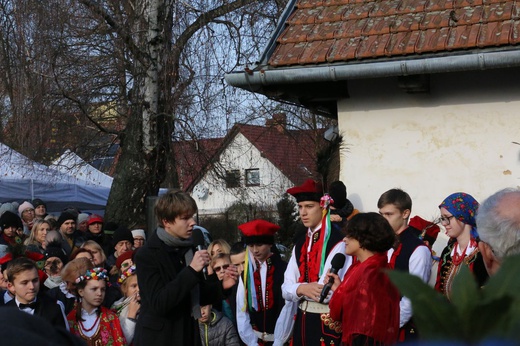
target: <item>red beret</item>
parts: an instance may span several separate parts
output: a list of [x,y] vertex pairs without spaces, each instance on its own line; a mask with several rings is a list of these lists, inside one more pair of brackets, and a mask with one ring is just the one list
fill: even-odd
[[133,257],[134,251],[127,251],[117,257],[116,263],[116,267],[120,270],[121,270],[121,266],[124,261],[128,259],[132,259]]
[[258,219],[259,220],[254,220],[238,226],[239,230],[243,233],[244,237],[244,242],[247,244],[274,244],[274,235],[281,227],[277,225],[264,220]]
[[288,193],[296,198],[297,202],[308,201],[313,201],[320,202],[320,200],[323,195],[323,189],[321,184],[311,179],[307,179],[302,185],[291,188],[287,190],[287,194]]
[[94,223],[103,223],[103,219],[100,215],[94,214],[92,215],[90,215],[87,221],[87,225],[90,225]]

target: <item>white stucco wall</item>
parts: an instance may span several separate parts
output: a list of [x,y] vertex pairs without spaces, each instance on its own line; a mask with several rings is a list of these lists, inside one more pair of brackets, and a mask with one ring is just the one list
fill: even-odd
[[380,195],[387,190],[396,187],[402,188],[409,193],[413,201],[412,215],[419,215],[426,219],[433,219],[439,215],[438,206],[443,199],[453,192],[462,191],[471,193],[479,202],[500,188],[520,186],[520,145],[512,142],[520,142],[520,72],[503,70],[451,75],[436,75],[431,77],[431,92],[427,94],[408,94],[397,87],[397,79],[374,81],[355,81],[349,84],[350,99],[341,100],[338,104],[339,113],[338,117],[339,127],[348,150],[342,152],[341,179],[347,184],[349,197],[356,207],[363,211],[377,211],[377,201]]
[[[276,210],[276,204],[280,199],[285,191],[293,185],[283,174],[279,169],[274,166],[271,162],[264,158],[255,146],[239,133],[222,154],[219,161],[220,165],[214,167],[214,169],[206,173],[199,184],[205,185],[209,190],[208,195],[202,199],[193,194],[193,196],[198,205],[200,214],[211,214],[222,213],[231,205],[239,200],[248,203],[255,203]],[[224,170],[240,170],[241,176],[241,187],[228,189],[222,176],[218,176],[217,172],[224,174]],[[260,186],[245,187],[245,170],[257,168],[260,170]]]

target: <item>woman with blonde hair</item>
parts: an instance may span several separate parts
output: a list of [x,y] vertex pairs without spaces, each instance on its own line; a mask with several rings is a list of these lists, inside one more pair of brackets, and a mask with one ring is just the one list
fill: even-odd
[[90,251],[94,258],[93,262],[94,266],[99,267],[106,267],[106,263],[107,259],[106,255],[102,248],[96,241],[92,240],[88,240],[82,244],[81,247],[86,249]]
[[140,309],[140,301],[139,288],[135,269],[137,268],[133,265],[123,271],[123,272],[118,280],[123,296],[122,298],[114,303],[111,308],[116,312],[119,318],[124,335],[128,344],[131,344],[134,338],[136,322]]
[[45,220],[41,219],[35,220],[29,236],[23,243],[27,246],[27,250],[33,252],[38,252],[44,254],[46,246],[46,237],[47,233],[51,230],[51,226],[49,222]]
[[212,258],[219,254],[220,253],[229,254],[231,248],[228,242],[223,239],[216,239],[209,244],[208,248],[208,252]]

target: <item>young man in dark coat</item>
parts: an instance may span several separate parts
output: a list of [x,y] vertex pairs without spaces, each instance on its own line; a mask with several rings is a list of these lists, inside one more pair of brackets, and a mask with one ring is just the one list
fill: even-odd
[[201,344],[197,319],[200,317],[200,300],[202,296],[206,302],[217,302],[223,298],[223,289],[232,287],[236,282],[238,276],[235,268],[231,266],[226,270],[226,276],[221,283],[215,274],[204,276],[203,269],[211,262],[207,250],[197,250],[192,240],[192,234],[195,224],[194,215],[197,211],[196,202],[187,194],[178,190],[170,190],[159,198],[155,207],[155,213],[160,226],[150,237],[146,244],[136,253],[135,259],[141,299],[141,311],[137,321],[134,342],[134,346],[157,345],[179,345],[192,346]]

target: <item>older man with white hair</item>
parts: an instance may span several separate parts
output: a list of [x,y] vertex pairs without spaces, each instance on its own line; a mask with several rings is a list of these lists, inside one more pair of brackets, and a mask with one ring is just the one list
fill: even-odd
[[479,248],[482,254],[487,271],[491,275],[495,274],[498,270],[502,262],[505,258],[516,254],[520,254],[520,190],[515,188],[507,188],[497,192],[486,199],[479,207],[476,218],[477,228],[481,241],[479,244]]

